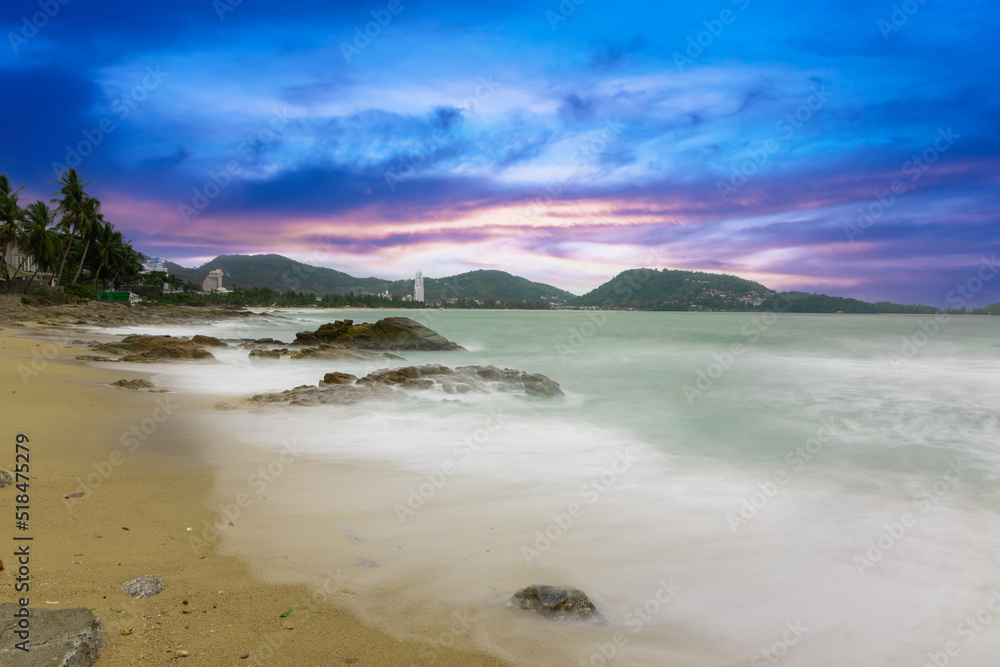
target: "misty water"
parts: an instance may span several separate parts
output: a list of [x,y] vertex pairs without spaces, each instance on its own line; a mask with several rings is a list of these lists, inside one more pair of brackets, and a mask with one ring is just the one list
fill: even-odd
[[[469,351],[404,353],[406,364],[488,364],[545,374],[560,383],[567,397],[547,402],[508,394],[451,396],[416,392],[407,400],[290,409],[273,412],[213,411],[184,416],[209,435],[205,458],[218,471],[213,510],[245,491],[252,502],[222,534],[221,547],[250,561],[260,576],[321,587],[336,573],[334,601],[388,632],[426,642],[414,664],[431,664],[441,643],[478,647],[518,664],[719,665],[986,665],[1000,652],[1000,493],[996,484],[1000,466],[1000,343],[997,319],[984,317],[792,315],[554,311],[295,311],[284,319],[157,331],[291,341],[295,333],[335,319],[368,321],[392,315],[412,316]],[[384,364],[296,360],[250,362],[245,350],[222,351],[218,363],[158,365],[157,384],[216,402],[315,383],[333,370],[363,375]],[[554,623],[502,605],[514,590],[536,582],[585,589],[609,621],[608,627]],[[267,464],[277,471],[265,483],[251,474]]]

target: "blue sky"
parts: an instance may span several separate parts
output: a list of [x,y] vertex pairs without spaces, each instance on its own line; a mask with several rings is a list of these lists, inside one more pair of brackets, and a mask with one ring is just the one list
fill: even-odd
[[[769,2],[746,0],[697,3],[514,2],[496,6],[399,0],[345,5],[326,2],[268,3],[251,0],[148,3],[5,2],[0,72],[7,98],[0,166],[33,197],[48,197],[58,168],[76,165],[112,220],[144,252],[192,266],[221,253],[274,252],[359,275],[406,277],[417,269],[436,277],[476,268],[497,268],[583,293],[626,268],[645,266],[723,271],[759,280],[775,288],[945,305],[949,291],[973,278],[1000,238],[997,11],[985,2]],[[1000,279],[985,282],[968,303],[1000,302]]]

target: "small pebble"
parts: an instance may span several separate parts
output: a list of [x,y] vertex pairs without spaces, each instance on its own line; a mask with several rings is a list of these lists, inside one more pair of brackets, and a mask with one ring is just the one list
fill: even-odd
[[245,653],[240,656],[242,660],[243,659],[247,659],[248,658],[250,654],[249,653]]
[[188,657],[189,653],[188,651],[184,650],[181,650],[177,651],[177,656],[180,657]]

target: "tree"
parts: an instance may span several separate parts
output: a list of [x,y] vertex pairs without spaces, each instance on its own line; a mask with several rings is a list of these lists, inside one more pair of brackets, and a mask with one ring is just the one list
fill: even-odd
[[25,293],[27,293],[40,268],[53,266],[61,252],[61,241],[52,211],[44,202],[38,201],[27,207],[25,214],[25,229],[22,238],[22,251],[35,260],[35,269],[25,288]]
[[122,264],[125,260],[125,254],[132,249],[126,246],[121,232],[115,231],[111,222],[101,223],[94,237],[99,265],[93,276],[93,287],[97,289],[101,272],[106,266],[110,271]]
[[[19,227],[25,211],[19,206],[19,193],[25,186],[14,189],[6,173],[1,173],[0,178],[0,279],[7,279],[6,258],[7,250],[15,245],[20,231]],[[7,288],[9,292],[10,283],[8,283]]]
[[62,173],[58,181],[52,181],[61,186],[57,194],[62,197],[50,199],[52,203],[58,204],[57,210],[62,216],[62,226],[69,233],[66,241],[63,255],[56,277],[56,281],[61,280],[67,258],[71,248],[73,239],[90,222],[86,219],[92,204],[88,203],[89,196],[85,193],[84,189],[90,182],[82,183],[79,175],[74,168],[70,168]]
[[80,228],[81,239],[85,239],[85,243],[76,272],[73,279],[73,283],[77,283],[80,278],[83,268],[91,243],[100,232],[104,225],[104,220],[103,215],[99,212],[100,206],[100,202],[94,198],[88,196],[85,201],[83,223]]

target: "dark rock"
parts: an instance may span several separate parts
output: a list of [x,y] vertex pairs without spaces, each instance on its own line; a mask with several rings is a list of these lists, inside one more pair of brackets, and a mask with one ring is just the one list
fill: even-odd
[[155,386],[153,383],[143,379],[137,379],[129,380],[123,379],[112,383],[110,383],[114,386],[127,389],[135,390],[152,388]]
[[319,343],[365,350],[421,350],[428,351],[464,349],[428,328],[409,318],[392,317],[380,320],[375,323],[354,324],[352,320],[338,321],[321,325],[315,332],[301,332],[296,335],[296,342],[305,345],[315,345]]
[[[163,359],[214,359],[213,355],[193,340],[182,339],[169,336],[131,335],[126,337],[120,342],[101,345],[95,349],[100,352],[127,355],[118,360],[125,362],[154,362]],[[204,339],[215,340],[208,337],[200,337]]]
[[40,665],[56,665],[60,667],[88,667],[96,663],[104,647],[104,639],[100,621],[86,608],[59,609],[30,608],[30,653],[15,648],[15,644],[23,640],[14,633],[18,628],[15,613],[22,607],[11,603],[0,604],[0,664],[9,667],[34,667]]
[[161,579],[152,575],[144,575],[128,581],[121,585],[121,590],[131,597],[138,599],[143,599],[158,594],[164,590],[164,585]]
[[524,397],[551,398],[563,395],[557,383],[543,375],[532,375],[516,370],[477,366],[470,366],[453,369],[439,365],[429,365],[377,370],[359,379],[349,374],[336,372],[326,374],[318,386],[306,385],[284,392],[258,395],[249,400],[251,405],[279,404],[298,405],[353,404],[366,399],[404,398],[416,399],[410,391],[429,391],[439,386],[444,393],[458,394],[476,391],[484,393],[504,392]]
[[228,344],[214,337],[200,335],[196,335],[191,338],[191,342],[198,345],[214,347],[229,347]]
[[252,341],[258,344],[264,344],[281,345],[285,343],[272,338],[261,338],[254,341]]
[[324,376],[323,383],[328,384],[335,384],[339,385],[352,384],[356,383],[357,377],[351,374],[336,372],[328,373]]
[[388,353],[380,353],[366,350],[347,348],[326,344],[321,344],[317,347],[308,347],[292,352],[289,358],[296,359],[341,360],[403,360],[399,357]]
[[552,620],[565,621],[580,621],[608,625],[607,621],[584,592],[576,588],[544,585],[531,585],[516,592],[508,602],[507,606],[530,610]]
[[249,354],[249,358],[254,359],[254,358],[277,359],[283,356],[287,356],[290,354],[288,349],[283,349],[277,350],[262,350],[258,349],[252,350]]
[[77,360],[81,360],[99,362],[116,362],[120,360],[101,356],[89,355],[80,355],[75,357]]

